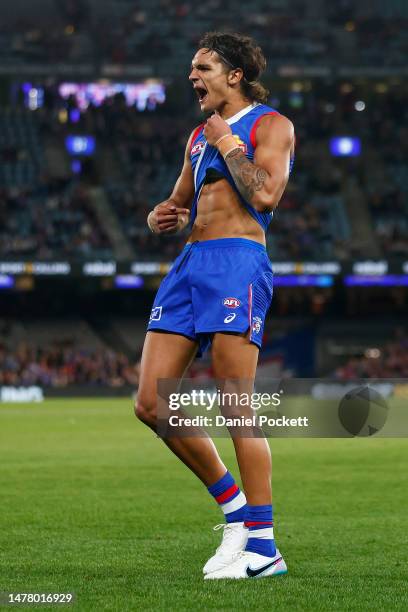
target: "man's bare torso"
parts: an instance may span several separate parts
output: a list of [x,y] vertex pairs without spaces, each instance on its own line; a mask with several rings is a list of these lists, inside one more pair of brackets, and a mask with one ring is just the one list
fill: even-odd
[[265,244],[265,235],[261,226],[247,211],[236,193],[226,179],[222,179],[204,185],[200,194],[197,209],[197,213],[192,232],[189,238],[189,242],[222,238],[241,237]]

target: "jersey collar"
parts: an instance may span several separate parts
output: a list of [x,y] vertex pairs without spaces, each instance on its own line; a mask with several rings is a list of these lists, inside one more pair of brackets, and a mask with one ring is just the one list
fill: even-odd
[[242,109],[237,113],[231,117],[227,119],[226,118],[226,122],[229,126],[230,125],[236,122],[260,104],[255,102]]

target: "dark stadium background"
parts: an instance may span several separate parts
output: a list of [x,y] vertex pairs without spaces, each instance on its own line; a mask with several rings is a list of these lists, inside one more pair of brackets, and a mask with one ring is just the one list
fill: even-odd
[[[206,0],[0,0],[0,610],[10,593],[75,593],[75,610],[140,611],[335,611],[407,610],[408,529],[407,441],[404,437],[408,370],[407,302],[408,286],[408,64],[408,2],[404,0]],[[202,484],[144,424],[134,418],[131,397],[138,384],[138,363],[154,292],[186,237],[160,239],[149,234],[145,221],[149,210],[169,193],[181,165],[186,138],[202,118],[187,78],[198,39],[208,30],[228,28],[255,36],[265,51],[270,103],[294,122],[297,140],[295,168],[266,238],[275,273],[275,295],[267,324],[258,374],[271,386],[290,376],[283,389],[299,383],[296,377],[324,377],[327,381],[301,380],[292,405],[312,416],[323,396],[355,387],[355,379],[376,378],[383,403],[367,402],[359,381],[357,393],[344,395],[343,411],[364,409],[364,437],[307,439],[305,433],[288,439],[280,431],[269,441],[273,456],[274,533],[290,570],[286,577],[252,581],[203,581],[202,567],[221,540],[211,527],[223,519]],[[231,439],[216,438],[216,447],[236,479],[239,473]],[[189,375],[208,383],[209,360],[196,361]],[[387,421],[380,433],[376,418],[378,405]],[[309,381],[315,394],[303,395]]]
[[[236,28],[258,39],[269,62],[264,80],[271,92],[270,104],[289,117],[295,125],[297,144],[294,171],[266,238],[275,273],[275,294],[266,329],[259,373],[269,376],[372,377],[407,377],[408,210],[407,45],[408,5],[398,0],[326,1],[279,0],[247,3],[213,0],[203,3],[176,1],[16,0],[0,5],[0,387],[40,387],[47,394],[129,394],[137,385],[139,359],[152,298],[164,273],[186,237],[160,238],[150,235],[145,220],[149,210],[168,195],[180,169],[186,138],[201,119],[187,76],[197,42],[205,30]],[[139,105],[128,105],[122,93],[107,97],[99,106],[61,95],[61,83],[111,85],[120,84],[163,85],[165,101],[155,92]],[[210,376],[208,360],[195,363],[190,376]],[[76,154],[68,153],[66,137],[81,137],[73,142]]]

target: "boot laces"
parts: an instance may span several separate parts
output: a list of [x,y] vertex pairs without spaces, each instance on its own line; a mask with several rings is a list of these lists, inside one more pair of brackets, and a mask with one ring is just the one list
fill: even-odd
[[219,531],[222,527],[224,530],[222,541],[220,545],[216,550],[216,552],[219,552],[222,548],[227,547],[231,540],[234,534],[234,528],[232,527],[227,523],[228,524],[219,524],[213,527],[214,532],[215,531]]

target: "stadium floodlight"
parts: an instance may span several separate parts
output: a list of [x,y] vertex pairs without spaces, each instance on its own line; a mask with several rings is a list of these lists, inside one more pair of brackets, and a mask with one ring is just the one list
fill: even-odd
[[15,282],[13,277],[9,275],[5,275],[1,274],[0,277],[0,289],[8,289],[13,287]]
[[330,139],[330,151],[333,156],[347,157],[352,156],[359,156],[361,153],[361,141],[359,138],[347,136],[343,136],[339,137],[334,137]]
[[66,137],[65,141],[65,145],[68,152],[72,155],[92,155],[95,150],[95,138],[91,136],[70,135]]

